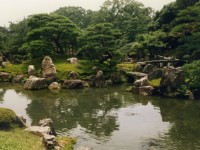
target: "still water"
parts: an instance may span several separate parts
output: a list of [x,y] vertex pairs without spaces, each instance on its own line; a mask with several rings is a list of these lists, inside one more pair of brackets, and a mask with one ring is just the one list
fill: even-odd
[[49,117],[53,119],[57,134],[77,137],[78,142],[75,146],[75,150],[81,147],[87,147],[93,150],[177,150],[200,150],[200,101],[190,101],[156,97],[147,97],[130,93],[124,91],[127,85],[116,86],[103,89],[95,89],[89,88],[81,90],[62,90],[56,93],[49,90],[31,91],[23,90],[22,85],[15,85],[4,83],[0,83],[0,107],[12,108],[17,114],[25,117],[27,121],[28,125],[35,125],[40,119],[49,118]]

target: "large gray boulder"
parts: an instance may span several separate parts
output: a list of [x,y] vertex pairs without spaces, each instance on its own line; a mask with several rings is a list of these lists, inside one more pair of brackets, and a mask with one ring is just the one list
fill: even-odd
[[147,76],[147,74],[139,72],[127,72],[126,75],[127,76],[127,80],[129,83],[133,83],[133,82],[146,76]]
[[[42,138],[44,144],[48,150],[55,150],[57,146],[57,141],[55,136],[53,135],[48,134],[44,134],[43,136],[43,140]],[[58,149],[61,150],[61,148],[62,147],[58,146]]]
[[54,127],[53,120],[50,118],[45,118],[47,119],[43,119],[39,121],[39,125],[43,127],[50,127],[50,132],[48,133],[52,135],[56,135],[56,133]]
[[164,68],[162,78],[161,76],[160,88],[161,94],[165,95],[163,96],[175,97],[177,92],[177,88],[178,90],[182,84],[183,85],[185,84],[185,80],[183,70],[181,67],[177,68],[172,68],[173,67],[169,68]]
[[51,90],[59,90],[61,88],[59,84],[57,83],[59,82],[54,82],[52,83],[47,87]]
[[163,70],[160,68],[158,68],[154,70],[148,74],[148,79],[151,80],[157,79],[162,77]]
[[99,70],[95,73],[97,74],[95,75],[90,76],[91,86],[98,88],[102,88],[107,86],[107,83],[104,76],[103,71]]
[[62,86],[63,89],[77,89],[84,88],[84,84],[83,81],[79,80],[65,80]]
[[135,81],[134,84],[133,89],[133,93],[136,93],[147,96],[148,95],[152,95],[154,90],[154,88],[153,87],[149,85],[147,76],[144,77]]
[[138,72],[142,72],[144,68],[147,64],[146,62],[137,62],[135,66],[135,67],[134,71]]
[[148,82],[147,76],[144,77],[135,81],[134,84],[135,87],[148,86],[149,85]]
[[111,80],[113,84],[117,84],[122,83],[122,78],[120,73],[115,73],[111,75]]
[[47,81],[52,82],[56,79],[56,76],[57,72],[55,66],[52,61],[52,60],[49,56],[45,56],[42,62],[42,66],[41,64],[42,70],[42,77],[47,79]]
[[12,80],[12,83],[22,83],[22,82],[24,79],[24,75],[19,75],[15,76]]
[[151,86],[149,85],[147,86],[143,86],[139,87],[139,94],[141,94],[147,96],[148,95],[152,95],[154,90],[155,89]]
[[46,126],[42,127],[43,126],[32,126],[25,129],[25,131],[27,131],[42,137],[47,134],[50,134],[51,130],[50,127]]
[[76,72],[75,71],[71,71],[68,75],[68,79],[79,79],[79,74]]
[[29,79],[27,79],[26,83],[24,85],[24,89],[33,90],[37,90],[47,88],[47,80],[44,78],[39,78],[34,76],[30,76]]
[[144,68],[142,72],[147,74],[153,71],[154,67],[152,64],[147,64]]
[[39,122],[39,126],[32,126],[25,129],[25,131],[30,132],[34,134],[38,135],[42,137],[42,140],[46,147],[46,149],[51,150],[57,149],[55,148],[61,149],[61,147],[62,146],[58,145],[58,142],[56,138],[56,134],[54,130],[53,123],[52,119],[51,118],[47,118],[47,119],[40,120]]

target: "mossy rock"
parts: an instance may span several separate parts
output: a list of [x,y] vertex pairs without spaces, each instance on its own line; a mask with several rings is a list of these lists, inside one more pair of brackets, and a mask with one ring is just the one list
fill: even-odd
[[72,150],[74,145],[75,143],[76,145],[77,139],[75,138],[67,137],[59,136],[58,138],[57,136],[57,140],[58,144],[62,147],[62,150]]
[[0,129],[6,129],[11,127],[16,124],[17,124],[18,120],[16,115],[15,112],[9,109],[4,108],[0,108]]
[[154,87],[159,87],[160,85],[161,78],[157,78],[159,79],[156,79],[149,81],[149,85],[153,86]]

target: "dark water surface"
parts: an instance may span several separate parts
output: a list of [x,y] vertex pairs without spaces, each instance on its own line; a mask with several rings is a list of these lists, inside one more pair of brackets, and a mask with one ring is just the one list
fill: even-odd
[[34,125],[41,119],[47,118],[49,117],[53,119],[56,130],[59,134],[77,137],[78,141],[75,147],[75,149],[81,146],[88,147],[94,150],[200,150],[200,101],[189,101],[155,97],[147,97],[125,92],[126,85],[115,86],[103,89],[94,89],[90,88],[81,90],[62,90],[57,93],[49,91],[51,90],[29,91],[23,90],[21,85],[15,85],[4,83],[0,83],[0,107],[5,107],[13,109],[17,114],[25,117],[29,125]]

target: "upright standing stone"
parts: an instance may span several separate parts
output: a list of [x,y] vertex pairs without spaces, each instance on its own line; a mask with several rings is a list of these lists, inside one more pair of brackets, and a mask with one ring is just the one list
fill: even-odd
[[94,75],[90,76],[91,86],[98,88],[102,88],[107,86],[107,83],[104,76],[103,71],[99,70],[98,70],[96,74],[97,75]]
[[33,65],[29,65],[28,68],[28,74],[29,76],[34,75],[35,75],[36,71],[35,73],[35,66]]
[[42,77],[47,79],[48,82],[52,82],[55,81],[57,72],[55,66],[52,61],[52,60],[49,56],[45,56],[42,62],[42,66],[41,64],[42,70]]
[[180,86],[185,84],[185,80],[183,70],[180,66],[179,68],[164,68],[162,78],[161,76],[160,88],[161,94],[165,95],[163,96],[175,97],[176,95],[177,90]]

